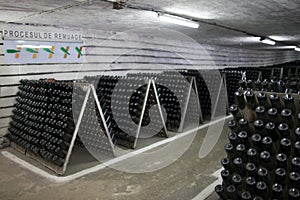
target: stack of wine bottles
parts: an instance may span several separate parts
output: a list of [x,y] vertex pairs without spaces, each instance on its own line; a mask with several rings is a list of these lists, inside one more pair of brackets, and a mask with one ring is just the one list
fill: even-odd
[[72,91],[73,89],[72,82],[67,81],[39,80],[21,80],[17,95],[15,107],[9,129],[9,139],[14,143],[24,148],[25,152],[30,152],[41,158],[58,166],[62,166],[64,162],[74,130],[74,124],[72,112]]
[[[103,156],[107,157],[113,157],[114,155],[112,144],[116,141],[114,135],[110,135],[111,141],[109,140],[102,118],[100,114],[100,110],[95,102],[95,98],[92,91],[89,94],[89,95],[82,114],[82,118],[78,127],[77,137],[76,138],[75,145],[84,147],[88,149],[90,153],[97,156],[98,159],[102,160]],[[73,98],[73,103],[72,107],[74,116],[75,119],[79,119],[79,114],[82,109],[84,105],[84,100],[86,97],[88,88],[85,80],[81,80],[74,83]]]
[[[119,118],[122,114],[122,108],[118,108],[120,109],[116,112],[112,112],[112,105],[118,105],[120,99],[112,98],[113,93],[115,88],[121,77],[119,76],[97,76],[93,77],[85,77],[85,80],[89,83],[93,82],[96,87],[96,91],[98,99],[100,103],[104,116],[105,121],[113,143],[125,146],[129,148],[133,148],[133,145],[135,140],[134,133],[134,129],[129,132],[133,135],[130,135],[120,127],[117,125],[120,125],[116,122],[115,118]],[[124,93],[126,93],[126,89],[118,91],[119,95],[123,96],[124,102],[128,101]],[[104,131],[104,127],[99,116],[98,123]],[[124,123],[128,122],[124,116]],[[95,117],[95,113],[91,113],[94,115]],[[117,114],[119,116],[113,116]],[[97,111],[97,115],[99,115]]]
[[[130,148],[134,148],[136,141],[136,139],[139,123],[141,123],[142,137],[146,137],[156,133],[161,136],[165,134],[162,129],[162,121],[160,117],[160,113],[154,108],[155,114],[150,113],[152,107],[157,104],[153,87],[151,84],[148,91],[149,77],[152,74],[139,74],[137,75],[131,74],[128,76],[112,76],[90,77],[86,77],[86,79],[97,79],[96,89],[99,101],[103,111],[105,120],[114,143]],[[162,104],[167,109],[167,116],[166,125],[169,130],[173,130],[177,129],[180,123],[180,111],[177,110],[176,101],[170,93],[166,89],[159,85],[156,85],[158,94]],[[143,113],[143,119],[141,117]]]
[[287,91],[289,93],[298,93],[300,90],[300,79],[297,77],[291,76],[293,77],[286,77],[282,79],[280,79],[277,77],[272,77],[270,80],[266,79],[262,80],[258,79],[254,81],[250,79],[246,81],[240,80],[239,83],[239,87],[246,89],[248,88],[257,91],[263,91],[272,92],[283,93]]
[[234,104],[234,94],[237,90],[239,88],[238,84],[242,77],[242,71],[235,69],[231,68],[227,68],[222,71],[223,75],[225,75],[226,87],[227,91],[228,103],[230,105]]
[[[293,200],[300,199],[300,116],[299,97],[291,94],[284,94],[260,92],[253,92],[250,90],[237,92],[237,104],[231,105],[230,110],[234,118],[227,123],[230,130],[228,134],[229,143],[225,145],[225,149],[227,156],[220,161],[224,168],[221,172],[223,182],[215,187],[215,190],[221,199],[288,199]],[[255,112],[256,119],[251,123],[246,119],[245,107],[249,108],[247,112]]]
[[[197,86],[198,94],[199,92],[199,100],[201,107],[201,109],[204,120],[210,120],[212,116],[211,117],[214,108],[212,107],[214,102],[212,101],[217,100],[217,98],[220,86],[221,77],[219,70],[181,70],[180,72],[183,76],[194,77],[195,77]],[[218,103],[224,103],[224,108],[226,108],[226,101],[221,101]],[[217,73],[218,74],[220,74],[219,78]],[[221,113],[224,114],[226,113]]]

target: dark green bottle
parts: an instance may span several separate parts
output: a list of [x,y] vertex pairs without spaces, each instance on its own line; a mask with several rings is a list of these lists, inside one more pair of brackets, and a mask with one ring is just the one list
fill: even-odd
[[264,107],[266,108],[264,109],[269,109],[271,106],[269,101],[265,92],[258,92],[256,96],[259,104],[260,105]]
[[284,102],[285,106],[285,108],[286,108],[290,109],[293,115],[296,113],[296,109],[295,105],[294,98],[291,94],[285,94],[283,97]]
[[249,109],[254,110],[255,110],[255,109],[257,106],[257,101],[255,96],[253,92],[254,91],[249,90],[247,91],[246,91],[245,95],[247,102],[246,104]]
[[246,104],[246,103],[243,92],[242,91],[239,91],[235,92],[235,99],[237,104],[239,108],[239,109],[243,110],[245,108]]
[[271,93],[269,97],[271,104],[271,106],[275,108],[279,111],[283,110],[282,109],[281,103],[279,98],[278,94],[274,93],[272,95]]
[[236,104],[234,104],[230,106],[229,111],[233,116],[236,121],[238,121],[242,118],[244,117],[243,114]]

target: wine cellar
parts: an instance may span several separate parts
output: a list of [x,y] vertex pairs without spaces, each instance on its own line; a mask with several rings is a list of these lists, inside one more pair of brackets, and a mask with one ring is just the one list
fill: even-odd
[[0,199],[45,199],[147,200],[300,200],[300,50],[299,19],[300,3],[296,1],[276,0],[252,1],[191,0],[187,1],[173,0],[119,0],[7,1],[0,1]]

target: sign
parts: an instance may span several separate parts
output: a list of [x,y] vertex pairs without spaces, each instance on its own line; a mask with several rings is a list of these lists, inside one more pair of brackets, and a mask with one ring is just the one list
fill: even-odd
[[82,35],[75,33],[67,33],[49,32],[45,32],[22,30],[12,30],[4,29],[3,34],[4,55],[5,63],[10,64],[16,64],[39,63],[78,63],[83,62],[83,46]]
[[5,59],[5,63],[11,64],[34,63],[78,63],[83,61],[83,43],[77,43],[55,42],[49,42],[27,41],[4,40],[4,47],[5,53],[4,55]]
[[56,41],[75,42],[83,42],[82,40],[82,36],[81,34],[73,33],[68,33],[48,32],[33,31],[25,30],[14,30],[4,29],[3,32],[3,36],[4,40],[26,40],[51,41]]

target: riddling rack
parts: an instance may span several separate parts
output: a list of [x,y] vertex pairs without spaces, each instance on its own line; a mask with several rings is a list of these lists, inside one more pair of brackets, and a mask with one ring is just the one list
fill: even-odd
[[[100,159],[107,159],[117,156],[116,146],[121,145],[128,148],[136,148],[139,138],[148,138],[154,136],[167,137],[180,132],[184,129],[198,127],[201,116],[201,110],[196,84],[194,77],[190,77],[188,81],[183,81],[177,86],[176,75],[166,74],[146,76],[144,74],[130,75],[126,77],[112,76],[87,77],[79,81],[31,80],[21,80],[18,94],[16,107],[14,111],[13,120],[10,124],[9,135],[13,147],[24,154],[38,161],[58,174],[63,175],[66,171],[74,145],[85,145],[92,155]],[[190,121],[196,122],[191,124]]]

